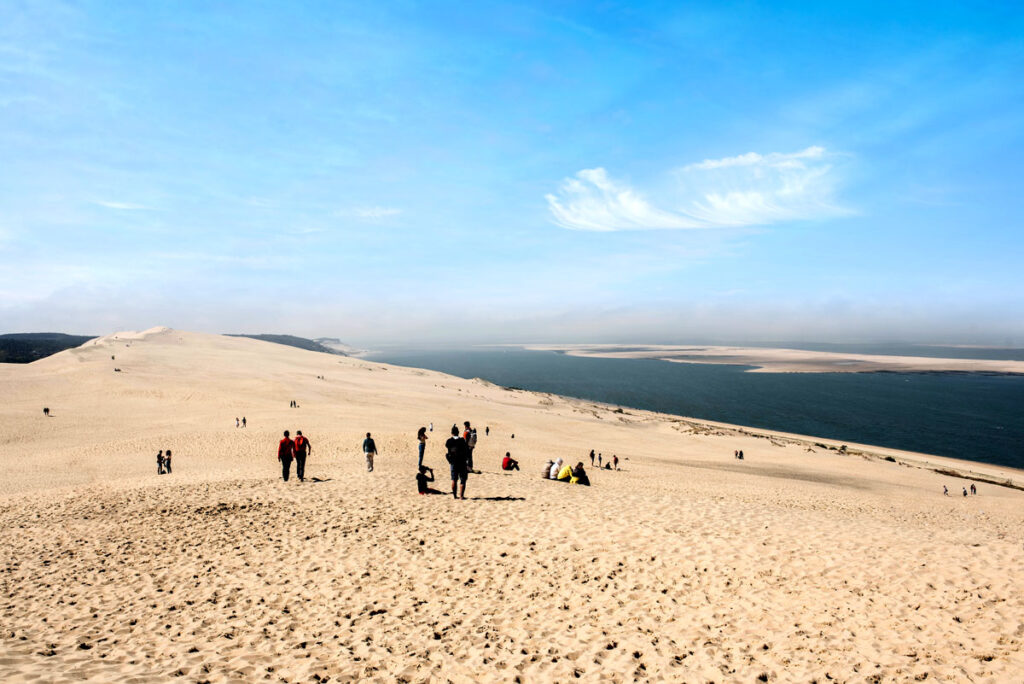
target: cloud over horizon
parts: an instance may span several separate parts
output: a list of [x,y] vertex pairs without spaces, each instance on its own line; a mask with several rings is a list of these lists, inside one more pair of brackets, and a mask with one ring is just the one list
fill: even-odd
[[851,214],[834,200],[837,177],[824,147],[814,146],[793,153],[750,153],[719,159],[710,159],[671,170],[661,188],[645,192],[610,177],[604,168],[583,169],[564,181],[556,194],[546,195],[553,222],[566,229],[606,232],[628,230],[675,229],[703,229],[767,225],[785,221],[818,219]]

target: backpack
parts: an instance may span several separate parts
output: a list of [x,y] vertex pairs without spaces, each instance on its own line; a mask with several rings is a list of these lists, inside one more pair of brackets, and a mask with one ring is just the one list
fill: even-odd
[[470,448],[475,448],[477,441],[477,433],[475,428],[471,428],[467,443]]
[[306,449],[306,445],[308,442],[305,437],[300,435],[296,437],[295,442],[295,451],[299,453],[305,453]]

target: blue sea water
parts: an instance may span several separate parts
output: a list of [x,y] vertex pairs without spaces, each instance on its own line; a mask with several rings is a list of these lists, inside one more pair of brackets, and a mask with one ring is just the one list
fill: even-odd
[[503,385],[672,414],[859,443],[916,451],[1024,469],[1024,377],[956,374],[835,373],[780,374],[746,373],[743,366],[674,363],[657,360],[582,358],[553,352],[494,349],[484,350],[380,352],[370,357],[375,361],[439,371],[466,378],[477,377]]

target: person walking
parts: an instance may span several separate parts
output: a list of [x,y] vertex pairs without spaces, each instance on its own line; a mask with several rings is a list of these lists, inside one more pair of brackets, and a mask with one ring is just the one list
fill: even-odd
[[241,424],[242,428],[245,428],[246,426],[246,418],[243,416],[241,420]]
[[975,483],[971,482],[973,483],[970,486],[970,491],[971,495],[976,495],[977,493],[977,489]]
[[283,439],[279,442],[278,459],[281,463],[283,480],[286,482],[289,480],[291,464],[295,453],[295,443],[290,437],[289,431],[285,429]]
[[469,421],[464,422],[465,431],[462,438],[466,441],[466,443],[468,450],[468,470],[473,472],[473,454],[477,441],[477,434],[475,428],[472,428]]
[[486,426],[485,429],[485,436],[489,436],[489,426]]
[[304,436],[301,431],[296,432],[296,437],[294,441],[295,447],[296,474],[300,481],[304,482],[304,475],[306,459],[312,448],[309,440]]
[[240,422],[238,417],[236,417],[236,428],[239,428],[240,426]]
[[157,474],[160,475],[164,474],[164,465],[163,450],[160,450],[156,459],[157,465]]
[[589,455],[592,467],[594,466],[595,460],[595,452],[592,448]]
[[465,489],[469,471],[469,449],[465,439],[459,436],[458,427],[453,425],[450,438],[446,442],[446,459],[449,463],[452,483],[452,494],[455,499],[465,499]]
[[368,472],[373,472],[374,466],[374,458],[377,454],[377,451],[374,440],[372,438],[371,433],[367,432],[363,444],[363,450],[366,462]]
[[425,450],[425,446],[428,438],[426,433],[427,429],[424,427],[420,427],[417,435],[418,445],[418,469],[422,467]]
[[618,464],[619,462],[618,456],[613,454],[613,464],[615,471],[619,470]]
[[172,472],[171,462],[172,454],[171,450],[166,450],[164,457],[164,469],[166,474],[171,474]]

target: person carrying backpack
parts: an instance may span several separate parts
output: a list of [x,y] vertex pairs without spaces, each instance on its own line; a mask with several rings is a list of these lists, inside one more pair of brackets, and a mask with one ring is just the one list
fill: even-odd
[[311,453],[311,444],[309,440],[299,430],[294,441],[295,449],[296,474],[300,481],[304,481],[304,472],[307,453]]
[[477,436],[476,429],[472,428],[469,421],[464,421],[465,430],[463,437],[468,449],[468,470],[473,472],[473,454],[477,441]]
[[283,480],[287,482],[290,475],[290,468],[295,452],[295,443],[291,440],[289,431],[285,430],[283,439],[279,442],[278,459],[282,465],[282,470]]

